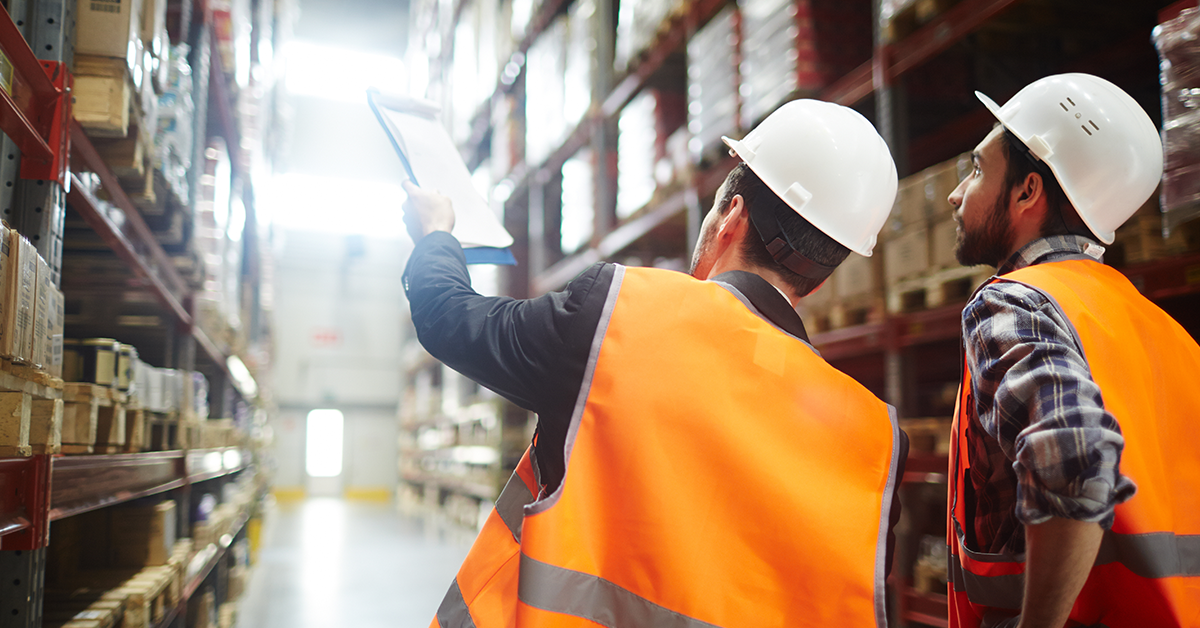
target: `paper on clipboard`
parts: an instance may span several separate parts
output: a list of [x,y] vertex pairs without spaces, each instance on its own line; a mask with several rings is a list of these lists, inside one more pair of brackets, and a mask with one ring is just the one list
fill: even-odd
[[410,180],[420,187],[437,191],[451,199],[455,213],[455,225],[452,234],[462,243],[468,264],[516,264],[509,249],[514,239],[504,228],[483,197],[476,191],[465,163],[447,132],[437,118],[440,109],[436,104],[423,100],[400,96],[383,94],[375,90],[368,90],[368,101],[392,143]]

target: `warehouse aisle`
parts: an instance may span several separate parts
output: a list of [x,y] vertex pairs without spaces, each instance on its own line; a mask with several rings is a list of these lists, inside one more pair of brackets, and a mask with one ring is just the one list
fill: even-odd
[[331,498],[315,498],[300,502],[282,503],[275,507],[264,525],[262,547],[239,611],[238,628],[402,628],[427,626],[469,548],[462,539],[448,540],[431,522],[400,514],[391,503],[357,502]]

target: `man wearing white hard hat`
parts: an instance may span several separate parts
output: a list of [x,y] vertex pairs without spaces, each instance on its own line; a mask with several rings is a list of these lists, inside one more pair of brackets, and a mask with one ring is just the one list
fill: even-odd
[[1105,80],[1084,73],[1046,77],[1025,87],[1003,106],[976,93],[1000,123],[973,151],[974,170],[949,197],[961,225],[956,253],[960,263],[997,265],[997,277],[977,291],[963,312],[964,371],[952,439],[948,540],[951,549],[950,626],[1075,626],[1138,627],[1195,626],[1200,616],[1200,449],[1196,445],[1196,417],[1200,402],[1200,349],[1188,333],[1100,258],[1117,230],[1154,192],[1162,173],[1163,155],[1157,129],[1132,97]]
[[459,245],[450,235],[454,211],[444,198],[410,186],[406,212],[416,247],[405,273],[406,288],[418,337],[432,355],[539,416],[536,438],[505,488],[432,623],[441,627],[538,625],[634,627],[763,625],[885,626],[885,583],[898,503],[894,495],[908,447],[891,408],[831,366],[812,348],[794,306],[852,252],[868,256],[894,201],[898,177],[887,147],[872,125],[852,109],[803,99],[785,104],[740,141],[725,139],[741,163],[727,176],[703,225],[690,274],[601,263],[584,272],[560,292],[528,300],[483,297],[472,292]]

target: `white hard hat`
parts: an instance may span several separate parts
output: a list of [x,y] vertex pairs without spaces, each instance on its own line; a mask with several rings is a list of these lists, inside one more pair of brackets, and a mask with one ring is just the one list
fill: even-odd
[[1088,74],[1072,73],[1051,76],[1035,81],[1018,92],[1002,107],[980,92],[974,93],[1001,123],[1028,147],[1031,153],[1047,164],[1085,224],[1105,244],[1113,243],[1116,229],[1132,215],[1153,193],[1163,173],[1163,152],[1159,132],[1146,113],[1128,94],[1108,81]]
[[870,256],[878,234],[893,206],[897,190],[897,172],[888,147],[871,123],[859,113],[847,107],[823,101],[803,99],[787,102],[766,118],[742,140],[721,138],[743,162],[778,196],[808,222],[844,246],[865,256]]

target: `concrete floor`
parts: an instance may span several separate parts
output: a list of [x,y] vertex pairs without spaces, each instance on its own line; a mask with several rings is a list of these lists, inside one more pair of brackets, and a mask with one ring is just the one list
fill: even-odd
[[302,502],[282,503],[273,508],[264,521],[263,544],[238,612],[238,628],[422,628],[427,627],[469,548],[470,537],[452,531],[433,519],[402,515],[393,503],[351,502],[334,498],[311,498]]

